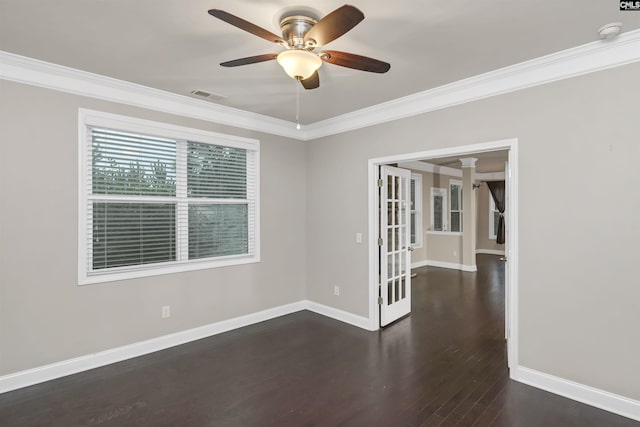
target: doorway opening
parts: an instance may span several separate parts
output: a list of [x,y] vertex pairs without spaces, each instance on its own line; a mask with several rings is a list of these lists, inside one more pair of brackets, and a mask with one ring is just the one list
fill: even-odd
[[[507,230],[504,243],[505,273],[505,333],[508,367],[517,366],[517,317],[518,285],[517,281],[518,261],[518,180],[518,141],[514,138],[483,143],[369,159],[369,329],[374,330],[391,323],[397,318],[409,314],[406,301],[400,308],[403,296],[410,295],[411,243],[417,240],[417,233],[427,246],[430,232],[462,233],[465,223],[468,227],[471,219],[464,217],[460,204],[473,202],[474,193],[478,188],[472,172],[465,171],[465,167],[476,167],[473,159],[490,157],[492,153],[505,153],[506,167],[502,173],[504,178],[504,216]],[[449,200],[449,210],[444,214],[436,208],[436,212],[421,212],[425,216],[437,219],[426,232],[407,226],[417,219],[413,216],[417,211],[411,203],[415,187],[406,166],[416,162],[440,166],[451,159],[463,160],[474,164],[462,164],[463,179],[471,189],[464,190],[460,181],[451,180],[451,188],[447,182],[446,193],[439,188],[434,191],[434,205],[441,206],[446,196],[460,198],[453,203]],[[463,271],[475,271],[475,227],[471,256],[468,241],[462,249],[466,254],[460,254],[458,266],[442,265],[447,268],[456,268]],[[500,251],[489,251],[484,253],[500,254]]]

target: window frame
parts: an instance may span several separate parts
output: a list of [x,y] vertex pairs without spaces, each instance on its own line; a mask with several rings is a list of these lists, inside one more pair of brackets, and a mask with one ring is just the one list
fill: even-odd
[[[78,285],[83,285],[123,280],[189,271],[260,262],[260,145],[259,140],[228,135],[197,129],[86,109],[78,109],[78,281]],[[191,260],[187,259],[165,262],[113,268],[91,271],[88,265],[89,253],[92,249],[91,243],[87,243],[91,237],[91,232],[88,228],[90,224],[88,204],[90,197],[95,199],[96,195],[91,196],[88,185],[90,181],[89,148],[92,127],[97,127],[152,136],[244,149],[252,153],[254,178],[252,203],[253,217],[249,216],[249,238],[252,242],[253,252],[247,255],[235,255]],[[178,209],[177,197],[161,197],[172,201]],[[176,228],[182,225],[176,217]],[[176,238],[176,249],[182,243]]]
[[[448,193],[446,189],[437,187],[431,187],[430,192],[430,208],[431,212],[430,225],[429,233],[449,233],[448,226]],[[435,220],[435,207],[434,198],[436,194],[443,197],[442,210],[443,222],[442,226],[443,230],[434,230]]]
[[497,238],[497,230],[495,230],[494,220],[494,216],[496,212],[499,213],[495,205],[495,203],[492,196],[490,192],[489,193],[489,240],[496,240]]
[[418,173],[411,173],[411,179],[414,183],[414,190],[415,200],[413,200],[413,206],[411,206],[410,215],[414,217],[413,223],[415,226],[414,234],[415,238],[415,242],[410,242],[413,248],[421,248],[423,245],[423,214],[422,191],[422,175]]
[[[463,199],[462,195],[463,187],[463,182],[459,180],[455,180],[451,179],[449,182],[449,215],[449,222],[451,226],[449,231],[453,233],[464,233],[463,224]],[[460,189],[458,193],[459,195],[459,209],[453,211],[451,204],[453,201],[453,194],[452,187],[457,185]],[[453,222],[451,216],[455,212],[459,212],[459,220],[460,222],[458,231],[453,231],[452,226]]]

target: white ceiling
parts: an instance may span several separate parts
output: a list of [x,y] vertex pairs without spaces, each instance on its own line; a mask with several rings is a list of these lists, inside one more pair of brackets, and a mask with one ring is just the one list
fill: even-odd
[[[213,8],[223,9],[278,34],[277,20],[283,10],[296,6],[312,7],[322,16],[342,5],[343,1],[231,0],[210,1],[158,0],[0,0],[0,49],[9,52],[185,95],[195,88],[227,96],[220,104],[291,121],[295,119],[295,100],[296,82],[288,77],[275,61],[234,68],[221,68],[218,63],[232,59],[279,51],[280,47],[211,17],[206,10]],[[640,28],[640,12],[619,12],[617,1],[589,0],[574,2],[551,0],[486,0],[473,2],[466,0],[380,0],[353,2],[367,17],[356,28],[326,47],[377,58],[391,63],[391,71],[383,75],[361,72],[324,63],[320,71],[321,88],[301,93],[301,123],[311,123],[496,69],[597,40],[597,28],[610,22],[622,21],[624,32]]]

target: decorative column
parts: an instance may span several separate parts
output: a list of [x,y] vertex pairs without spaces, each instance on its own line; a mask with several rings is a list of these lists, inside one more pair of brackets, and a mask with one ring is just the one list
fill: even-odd
[[476,262],[476,216],[477,212],[476,207],[476,199],[473,185],[475,184],[475,166],[477,158],[461,158],[463,181],[462,200],[462,213],[463,233],[462,268],[466,271],[477,271]]

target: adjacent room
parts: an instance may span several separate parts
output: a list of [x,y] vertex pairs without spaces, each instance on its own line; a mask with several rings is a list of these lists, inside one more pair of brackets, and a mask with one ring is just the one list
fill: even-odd
[[0,425],[5,426],[639,426],[640,419],[640,289],[638,275],[640,148],[640,3],[631,1],[448,2],[409,0],[352,3],[279,0],[162,1],[0,0]]

